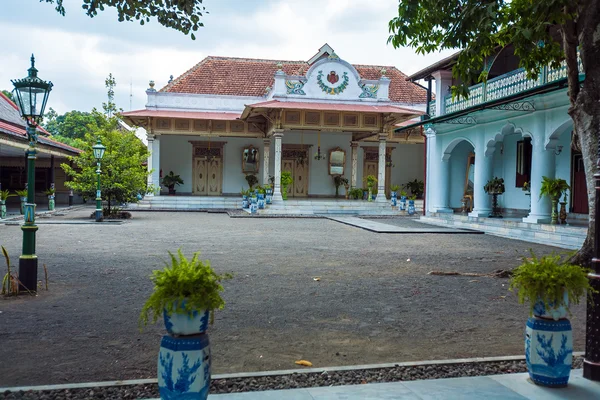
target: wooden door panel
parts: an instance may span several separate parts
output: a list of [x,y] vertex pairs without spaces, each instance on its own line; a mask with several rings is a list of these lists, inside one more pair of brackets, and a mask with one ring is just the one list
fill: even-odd
[[207,160],[204,158],[195,158],[194,183],[193,193],[199,195],[207,195]]
[[295,164],[294,178],[295,176],[294,183],[294,197],[308,197],[308,167],[306,162],[301,164],[297,160]]
[[222,163],[220,158],[214,158],[207,163],[207,195],[221,195],[221,167]]
[[[364,178],[365,180],[368,175],[372,175],[378,178],[378,162],[371,161],[367,161],[364,163],[364,167],[363,180]],[[364,179],[364,185],[366,188],[366,182]]]

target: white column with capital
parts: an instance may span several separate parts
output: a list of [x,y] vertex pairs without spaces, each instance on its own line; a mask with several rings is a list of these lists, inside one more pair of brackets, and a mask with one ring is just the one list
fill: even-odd
[[[432,144],[432,152],[430,184],[428,184],[428,188],[432,189],[431,196],[433,203],[431,208],[432,212],[441,213],[451,213],[452,211],[449,207],[449,191],[450,169],[449,160],[451,155],[443,153],[442,138],[436,138]],[[435,196],[433,191],[433,190],[435,190]]]
[[452,85],[452,72],[447,70],[439,70],[431,73],[435,80],[436,106],[436,116],[440,116],[446,113],[445,106],[445,96],[450,93],[450,88]]
[[269,139],[264,139],[263,142],[263,186],[268,186],[269,184],[269,178],[270,170],[269,172],[270,152],[270,146],[271,140]]
[[551,202],[548,196],[539,197],[543,177],[555,178],[555,151],[554,147],[544,148],[544,135],[539,135],[542,137],[532,139],[532,163],[530,184],[531,186],[531,209],[530,213],[527,217],[523,218],[523,222],[532,223],[537,223],[550,222],[551,218]]
[[351,141],[351,145],[351,188],[356,188],[357,186],[358,153],[358,145],[359,143],[355,141]]
[[[153,165],[152,159],[153,157],[153,148],[154,136],[149,134],[147,137],[148,144],[147,146],[149,153],[149,155],[147,159],[147,168],[149,173],[147,177],[147,185],[149,189],[153,184],[153,171],[152,173]],[[154,196],[154,192],[150,191],[145,195],[148,196]]]
[[386,144],[387,134],[381,133],[379,135],[379,151],[378,174],[378,192],[375,201],[378,202],[383,203],[387,202],[385,191],[385,175],[386,153]]
[[279,202],[283,201],[281,190],[281,180],[282,144],[283,130],[274,130],[273,134],[275,149],[274,171],[274,175],[275,181],[274,183],[273,202]]
[[[155,134],[152,146],[152,155],[151,153],[153,170],[152,176],[152,180],[155,186],[159,189],[161,184],[160,179],[160,136],[156,135]],[[160,190],[157,190],[156,195],[160,195]]]
[[487,155],[485,153],[486,146],[482,142],[475,152],[475,156],[473,198],[474,205],[473,210],[469,215],[471,217],[488,217],[492,210],[491,203],[491,195],[487,194],[484,189],[485,184],[492,178],[493,170],[493,154]]

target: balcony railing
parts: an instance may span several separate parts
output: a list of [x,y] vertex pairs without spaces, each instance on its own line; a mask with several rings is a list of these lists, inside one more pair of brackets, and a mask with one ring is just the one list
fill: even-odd
[[[566,62],[563,61],[559,68],[553,68],[549,66],[542,69],[536,80],[528,79],[523,67],[489,80],[485,83],[482,83],[469,87],[470,93],[468,98],[452,98],[451,93],[444,98],[445,113],[447,114],[463,110],[486,102],[503,98],[557,81],[566,77]],[[430,111],[430,116],[435,116],[435,104],[430,103],[429,107]],[[583,70],[581,60],[578,56],[579,71]]]
[[429,116],[433,118],[434,117],[436,116],[436,101],[434,100],[430,102],[428,106],[428,112]]

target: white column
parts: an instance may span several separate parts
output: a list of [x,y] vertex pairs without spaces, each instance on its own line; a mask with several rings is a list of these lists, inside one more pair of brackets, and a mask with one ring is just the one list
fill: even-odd
[[269,183],[269,170],[270,144],[271,140],[269,139],[264,139],[263,142],[263,185],[268,187]]
[[358,153],[358,146],[359,142],[353,141],[351,143],[351,187],[356,189],[357,185]]
[[488,217],[492,209],[491,206],[491,195],[485,193],[484,188],[485,184],[492,178],[493,170],[493,154],[486,156],[484,143],[482,143],[476,150],[475,155],[473,199],[474,203],[473,211],[468,215],[471,217]]
[[274,183],[273,202],[283,201],[281,190],[281,176],[282,144],[283,130],[276,130],[273,132],[273,136],[275,143],[275,149],[274,172],[275,181]]
[[435,198],[435,194],[437,190],[434,180],[433,168],[435,163],[436,145],[437,138],[435,130],[431,127],[425,128],[427,141],[426,142],[426,168],[425,172],[426,176],[425,183],[425,199],[426,213],[428,216],[430,212],[435,212],[433,205],[433,199]]
[[544,149],[544,136],[535,139],[531,141],[533,146],[532,151],[531,186],[531,209],[530,213],[527,217],[523,218],[523,222],[536,223],[549,222],[551,219],[551,201],[546,195],[540,199],[539,195],[543,176],[550,178],[555,178],[555,155],[553,147]]
[[[148,144],[147,147],[149,151],[149,155],[147,161],[147,166],[149,174],[148,173],[147,182],[148,187],[152,187],[150,186],[153,185],[153,171],[152,173],[153,165],[152,159],[153,157],[153,146],[154,138],[150,133],[147,137]],[[148,196],[154,196],[154,192],[149,192],[145,195]]]
[[378,202],[384,203],[387,201],[385,193],[385,178],[386,148],[386,144],[387,134],[379,133],[379,151],[378,174],[378,192],[375,201]]
[[430,196],[431,206],[429,208],[431,212],[440,213],[450,213],[453,211],[448,207],[449,201],[449,189],[450,169],[449,160],[451,155],[443,153],[442,144],[442,139],[438,140],[436,136],[432,135],[434,139],[427,143],[431,147],[431,158],[429,162],[430,168],[428,187],[430,190]]
[[439,191],[437,198],[437,204],[435,208],[435,212],[442,213],[452,213],[453,211],[449,206],[449,190],[450,170],[450,166],[449,159],[442,158],[438,163],[437,174],[438,177],[437,182],[437,186]]
[[440,70],[433,73],[432,74],[435,80],[436,106],[436,116],[440,116],[445,114],[445,106],[444,99],[446,95],[450,92],[450,88],[452,85],[452,72],[447,70]]
[[[160,136],[155,136],[153,141],[152,150],[152,155],[151,153],[152,161],[152,166],[154,171],[152,174],[152,179],[155,185],[159,188],[161,183],[160,180]],[[159,189],[155,195],[160,195],[160,191]]]

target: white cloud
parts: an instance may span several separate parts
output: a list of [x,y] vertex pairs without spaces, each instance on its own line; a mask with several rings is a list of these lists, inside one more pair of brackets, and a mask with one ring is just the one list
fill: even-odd
[[3,30],[12,34],[0,36],[0,46],[3,50],[3,61],[0,67],[0,89],[11,89],[10,79],[24,77],[29,66],[30,52],[35,52],[40,78],[54,81],[55,86],[48,104],[61,113],[73,109],[88,110],[106,101],[105,77],[112,72],[117,79],[116,98],[118,106],[129,111],[131,81],[133,92],[133,109],[143,108],[146,100],[145,92],[149,80],[156,80],[156,87],[162,87],[171,75],[177,77],[208,55],[277,59],[308,60],[326,41],[334,48],[339,56],[354,64],[393,65],[409,75],[452,52],[418,57],[412,49],[394,49],[386,43],[388,35],[387,23],[397,13],[396,2],[388,0],[355,1],[351,0],[315,0],[260,2],[252,8],[236,1],[205,3],[211,14],[205,17],[206,26],[199,31],[195,43],[185,36],[154,23],[140,26],[135,23],[120,23],[110,14],[92,20],[73,12],[63,19],[42,17],[45,23],[38,23],[33,19],[30,26],[21,19],[3,20]]

